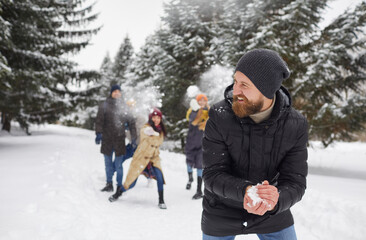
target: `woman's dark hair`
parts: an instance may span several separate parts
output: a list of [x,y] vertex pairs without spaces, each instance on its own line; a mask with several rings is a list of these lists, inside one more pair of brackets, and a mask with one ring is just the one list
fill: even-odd
[[165,126],[163,122],[163,121],[162,117],[159,125],[160,127],[161,128],[157,128],[151,118],[148,120],[148,124],[153,128],[154,131],[161,133],[159,132],[163,132],[164,136],[166,136],[166,130]]

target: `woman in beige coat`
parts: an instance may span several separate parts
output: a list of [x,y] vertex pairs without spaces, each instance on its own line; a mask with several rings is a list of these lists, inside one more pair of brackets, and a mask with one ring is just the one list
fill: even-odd
[[[166,133],[165,127],[162,121],[162,113],[158,108],[154,108],[153,112],[149,114],[149,118],[148,122],[141,128],[140,133],[140,142],[134,154],[127,174],[126,179],[121,190],[123,192],[134,187],[138,178],[140,174],[144,174],[145,176],[153,178],[157,180],[158,189],[159,197],[159,202],[158,206],[162,209],[166,209],[163,197],[163,186],[165,183],[162,171],[161,163],[159,155],[160,155],[159,147],[163,143],[164,137]],[[113,201],[117,200],[119,196],[114,199],[112,195],[110,200]]]

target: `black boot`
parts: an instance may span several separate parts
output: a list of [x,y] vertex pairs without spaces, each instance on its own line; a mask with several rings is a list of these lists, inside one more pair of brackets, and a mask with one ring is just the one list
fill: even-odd
[[159,196],[159,202],[158,207],[161,209],[167,209],[167,208],[164,202],[163,191],[160,191],[158,192]]
[[191,198],[194,199],[199,199],[203,197],[202,190],[201,191],[202,181],[202,177],[198,177],[197,180],[197,190],[196,194]]
[[115,194],[113,194],[113,195],[109,197],[109,201],[112,202],[116,201],[122,194],[123,193],[122,188],[121,186],[117,186],[117,188]]
[[186,184],[186,189],[189,190],[191,189],[191,184],[193,181],[193,179],[192,172],[188,172],[189,179],[187,185]]
[[110,183],[107,182],[106,186],[102,189],[101,190],[102,192],[106,191],[104,192],[113,192],[114,188],[113,190],[113,185],[114,184]]

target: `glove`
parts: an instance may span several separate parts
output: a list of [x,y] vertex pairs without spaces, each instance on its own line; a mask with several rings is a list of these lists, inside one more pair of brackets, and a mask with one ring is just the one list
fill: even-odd
[[102,133],[96,133],[95,143],[98,145],[98,143],[99,145],[102,139]]
[[132,146],[133,151],[135,151],[137,147],[136,139],[132,140],[131,146]]
[[196,99],[192,99],[190,102],[190,106],[194,112],[195,111],[196,111],[200,109],[200,105],[198,103]]

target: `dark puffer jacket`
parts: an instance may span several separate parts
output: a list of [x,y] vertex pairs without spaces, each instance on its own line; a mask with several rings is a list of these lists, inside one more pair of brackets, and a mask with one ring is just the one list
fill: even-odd
[[[279,231],[292,225],[294,221],[290,209],[296,202],[300,201],[306,189],[307,163],[307,146],[308,136],[307,121],[302,115],[291,107],[291,99],[286,89],[282,87],[276,94],[276,101],[270,118],[256,125],[249,117],[239,119],[232,110],[232,84],[225,90],[225,100],[219,102],[210,109],[203,140],[203,177],[205,185],[201,226],[204,233],[208,235],[219,236],[235,235],[253,233],[269,233]],[[279,200],[274,210],[261,216],[248,213],[243,207],[243,200],[246,187],[260,182],[267,180],[278,188],[279,194]]]
[[[189,122],[189,127],[186,140],[185,151],[186,157],[186,161],[190,166],[195,168],[202,169],[202,144],[203,130],[199,130],[198,125],[193,125],[192,123],[195,119],[198,113],[198,111],[194,111],[190,108],[187,113],[187,115]],[[208,110],[204,110],[207,114]]]
[[128,124],[132,139],[136,139],[137,135],[136,134],[135,120],[132,115],[128,111],[127,106],[119,99],[115,99],[111,97],[108,97],[105,102],[101,103],[98,110],[96,121],[96,133],[102,133],[102,138],[101,153],[107,155],[111,155],[113,150],[115,151],[115,155],[118,156],[124,155],[126,151],[125,148],[125,123]]

